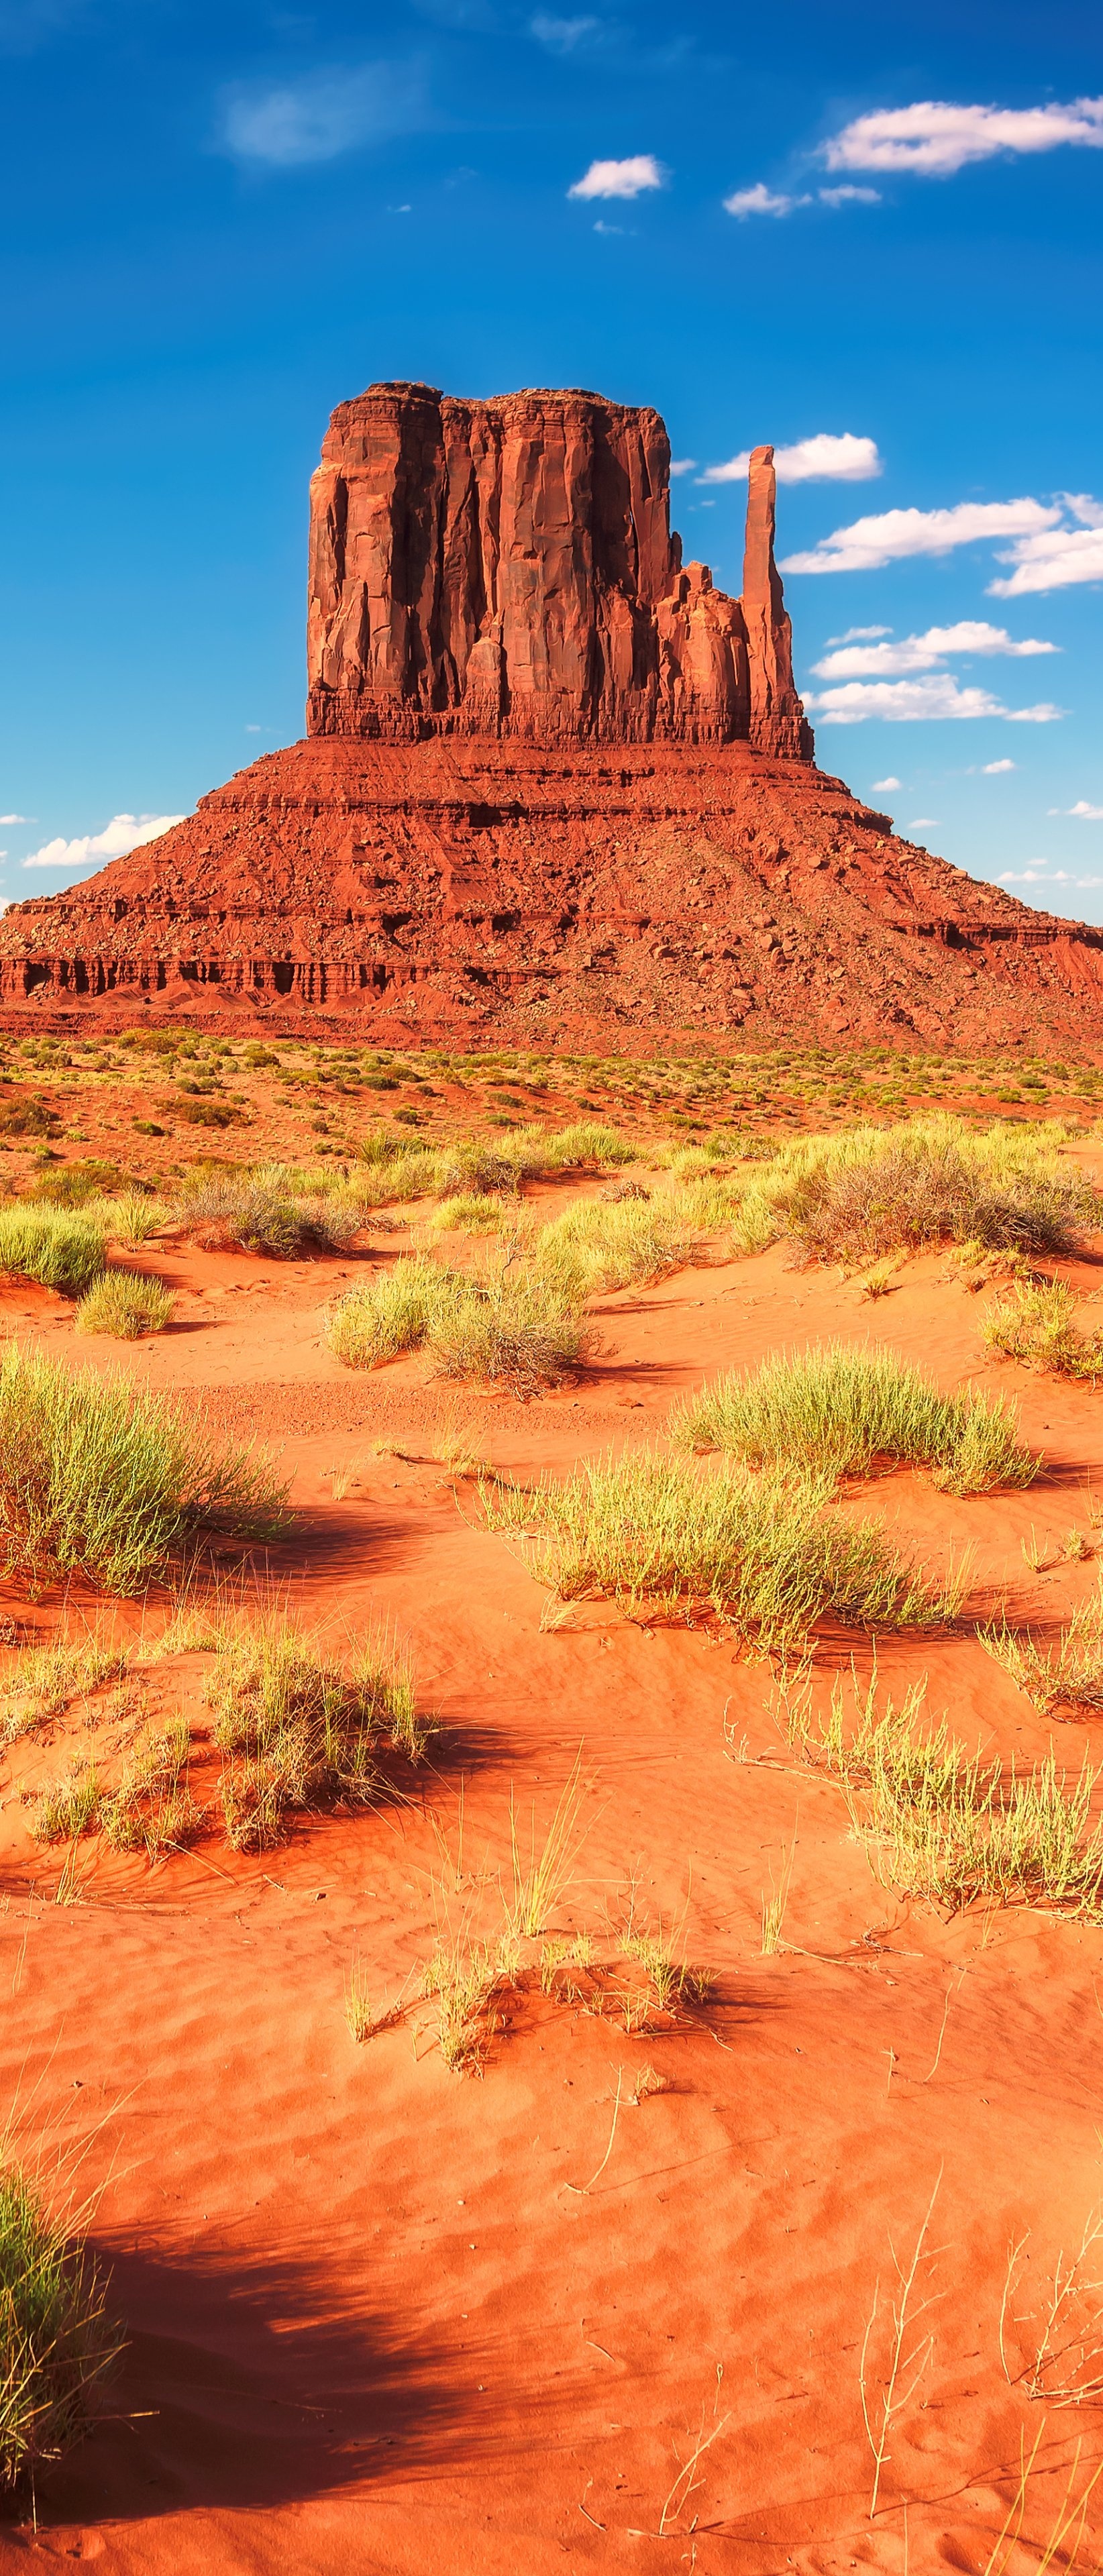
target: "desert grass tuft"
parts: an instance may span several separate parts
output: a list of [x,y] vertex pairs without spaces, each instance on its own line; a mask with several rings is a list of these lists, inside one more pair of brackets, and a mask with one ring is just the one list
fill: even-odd
[[899,1708],[889,1699],[880,1707],[876,1672],[865,1689],[854,1681],[851,1707],[836,1683],[828,1717],[813,1727],[810,1686],[788,1696],[788,1732],[809,1759],[823,1761],[842,1786],[854,1828],[878,1874],[897,1888],[958,1910],[979,1899],[1035,1904],[1099,1920],[1103,1915],[1103,1827],[1097,1818],[1099,1774],[1087,1761],[1074,1776],[1059,1770],[1053,1755],[1027,1774],[984,1761],[950,1736],[944,1722],[917,1732],[926,1686],[914,1685]]
[[120,2348],[120,2336],[106,2312],[107,2280],[89,2254],[80,2232],[53,2216],[40,2193],[16,2164],[0,2166],[0,2479],[9,2490],[70,2450],[88,2429],[96,2393]]
[[374,1368],[424,1344],[435,1310],[448,1297],[455,1275],[423,1255],[404,1256],[343,1296],[332,1309],[325,1329],[330,1348],[348,1367]]
[[589,1341],[580,1318],[564,1295],[539,1276],[506,1273],[475,1284],[439,1305],[430,1320],[427,1338],[429,1352],[439,1374],[456,1380],[503,1384],[519,1397],[528,1397],[572,1379],[585,1360]]
[[971,1392],[944,1397],[922,1373],[890,1351],[833,1344],[792,1356],[775,1354],[750,1376],[728,1375],[679,1408],[671,1423],[672,1435],[684,1448],[721,1448],[754,1465],[788,1463],[805,1471],[853,1477],[890,1463],[925,1466],[940,1487],[962,1495],[1030,1484],[1041,1462],[1016,1443],[1017,1420],[1000,1402]]
[[148,1727],[141,1732],[130,1751],[118,1786],[101,1800],[97,1823],[111,1849],[126,1852],[144,1850],[151,1860],[166,1850],[183,1847],[193,1839],[205,1820],[205,1814],[191,1795],[188,1779],[190,1732],[187,1720],[181,1716],[164,1728]]
[[117,1595],[137,1594],[174,1561],[192,1559],[201,1548],[278,1537],[287,1525],[280,1493],[267,1466],[243,1452],[219,1453],[202,1430],[189,1429],[166,1400],[133,1389],[126,1380],[72,1373],[43,1357],[12,1348],[0,1364],[0,1564],[35,1587],[74,1573]]
[[51,1289],[74,1297],[84,1295],[106,1266],[103,1231],[87,1217],[53,1207],[17,1205],[0,1210],[0,1270],[21,1275]]
[[1097,1380],[1103,1373],[1103,1338],[1098,1334],[1085,1337],[1076,1326],[1077,1299],[1066,1283],[1015,1281],[987,1311],[980,1323],[982,1341],[996,1354],[1034,1368],[1077,1379]]
[[131,1340],[164,1330],[171,1320],[177,1300],[161,1281],[117,1269],[105,1270],[78,1304],[75,1322],[77,1332]]
[[343,1664],[324,1656],[293,1619],[273,1611],[228,1620],[219,1631],[206,1693],[214,1714],[214,1738],[225,1757],[221,1791],[227,1839],[235,1850],[264,1850],[282,1838],[291,1812],[342,1802],[360,1806],[394,1791],[384,1758],[389,1752],[415,1764],[422,1756],[428,1732],[417,1712],[412,1672],[403,1659],[370,1642]]
[[764,1646],[783,1646],[807,1635],[825,1616],[855,1627],[923,1627],[955,1615],[960,1604],[961,1580],[938,1588],[893,1550],[879,1521],[851,1522],[831,1506],[831,1479],[752,1475],[726,1466],[707,1471],[652,1450],[585,1463],[560,1482],[545,1478],[527,1489],[487,1480],[480,1487],[489,1526],[521,1532],[532,1547],[532,1570],[565,1600],[587,1596],[618,1598],[632,1606],[655,1600],[671,1611],[688,1601],[708,1601],[741,1632],[755,1634]]
[[1025,1630],[1011,1628],[1006,1621],[980,1630],[979,1641],[1036,1707],[1048,1714],[1064,1708],[1089,1714],[1103,1709],[1103,1593],[1097,1588],[1095,1594],[1075,1608],[1069,1621],[1052,1644],[1041,1643]]
[[52,1644],[21,1649],[0,1685],[0,1741],[10,1742],[47,1720],[61,1714],[76,1699],[89,1696],[107,1681],[119,1678],[128,1667],[128,1650],[89,1635],[64,1636]]

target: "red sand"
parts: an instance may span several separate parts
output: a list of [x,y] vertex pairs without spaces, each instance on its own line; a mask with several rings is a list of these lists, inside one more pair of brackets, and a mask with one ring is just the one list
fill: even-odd
[[[506,1539],[480,1529],[471,1486],[431,1458],[443,1425],[473,1424],[494,1463],[524,1472],[651,1433],[676,1394],[727,1364],[830,1333],[890,1342],[952,1388],[967,1378],[1014,1393],[1049,1467],[1029,1493],[960,1502],[907,1475],[879,1481],[870,1499],[937,1566],[965,1540],[976,1546],[975,1609],[1006,1586],[1017,1614],[1057,1623],[1097,1579],[1088,1562],[1030,1575],[1020,1541],[1089,1526],[1103,1396],[982,1363],[977,1302],[942,1260],[921,1259],[875,1308],[833,1275],[794,1273],[780,1252],[604,1300],[601,1355],[577,1389],[529,1406],[426,1386],[420,1362],[352,1379],[319,1343],[320,1312],[355,1260],[292,1266],[153,1247],[146,1263],[186,1289],[174,1330],[135,1350],[75,1339],[62,1301],[8,1282],[0,1293],[6,1327],[52,1351],[200,1397],[220,1425],[254,1429],[281,1450],[301,1519],[270,1570],[334,1642],[383,1618],[413,1642],[422,1700],[445,1720],[421,1804],[311,1820],[274,1855],[237,1858],[215,1839],[154,1869],[81,1845],[82,1903],[54,1904],[62,1855],[31,1844],[19,1795],[73,1751],[71,1738],[11,1747],[3,1809],[4,2093],[87,2149],[81,2179],[101,2190],[93,2226],[131,2339],[105,2418],[0,2540],[0,2562],[77,2557],[129,2576],[219,2571],[537,2576],[565,2566],[734,2571],[984,2569],[1037,2435],[1023,2544],[994,2562],[1013,2576],[1037,2565],[1081,2441],[1080,2489],[1099,2457],[1100,2409],[1033,2406],[1001,2367],[998,2327],[1009,2243],[1030,2232],[1021,2315],[1100,2198],[1097,1998],[1103,1934],[1025,1910],[947,1920],[876,1882],[833,1783],[796,1765],[767,1712],[768,1668],[740,1656],[718,1622],[640,1626],[596,1602],[542,1631],[545,1596]],[[683,1925],[686,1950],[719,1980],[707,2010],[644,2036],[532,1995],[517,1996],[478,2081],[446,2072],[427,2003],[360,2048],[343,2022],[344,1979],[359,1956],[382,2003],[431,1950],[446,1852],[470,1879],[507,1861],[509,1797],[546,1819],[582,1745],[589,1829],[561,1919],[600,1930],[633,1893],[637,1916]],[[879,1651],[893,1693],[924,1673],[956,1733],[1020,1762],[1100,1751],[1100,1727],[1043,1722],[964,1629]],[[893,2438],[876,2521],[858,2381],[875,2282],[889,2295],[941,2174],[930,2240],[933,2350]],[[762,1956],[759,1911],[793,1848],[785,1952]],[[633,2108],[627,2093],[646,2062],[667,2088]],[[681,2465],[704,2438],[699,2467],[661,2518]],[[824,1674],[846,1667],[852,1639],[822,1648]]]

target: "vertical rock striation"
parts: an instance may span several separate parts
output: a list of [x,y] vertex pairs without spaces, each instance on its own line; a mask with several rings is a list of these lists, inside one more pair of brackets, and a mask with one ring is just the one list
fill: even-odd
[[682,566],[680,541],[669,525],[669,442],[657,412],[620,406],[588,392],[526,392],[482,402],[456,400],[420,384],[379,385],[334,411],[312,487],[308,631],[308,730],[313,734],[408,741],[439,731],[511,736],[537,743],[748,740],[779,757],[810,759],[812,739],[792,684],[790,631],[773,556],[773,451],[755,451],[748,522],[748,592],[744,604],[714,590],[707,566]]

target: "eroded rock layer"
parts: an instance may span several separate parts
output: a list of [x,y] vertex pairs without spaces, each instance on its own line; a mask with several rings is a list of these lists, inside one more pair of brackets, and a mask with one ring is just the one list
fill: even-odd
[[985,1048],[1044,1033],[1064,1045],[1091,1043],[1103,1026],[1103,933],[1046,917],[902,840],[838,781],[803,763],[770,760],[739,743],[720,750],[627,746],[612,755],[434,735],[405,745],[322,738],[270,755],[201,801],[194,818],[67,894],[15,907],[0,927],[0,988],[7,1018],[33,1016],[58,1027],[89,1015],[128,1024],[144,1013],[290,1030],[343,1028],[393,1043],[425,1038],[571,1040],[628,1051],[689,1031],[707,1041],[894,1037]]
[[669,530],[669,439],[657,412],[615,405],[586,392],[527,392],[483,402],[456,400],[423,385],[379,385],[335,410],[312,483],[308,628],[308,730],[348,737],[408,739],[432,729],[542,741],[747,740],[779,757],[810,757],[811,735],[793,685],[790,629],[773,560],[774,480],[772,449],[757,449],[751,461],[744,595],[738,602],[713,589],[707,566],[682,566],[680,539]]

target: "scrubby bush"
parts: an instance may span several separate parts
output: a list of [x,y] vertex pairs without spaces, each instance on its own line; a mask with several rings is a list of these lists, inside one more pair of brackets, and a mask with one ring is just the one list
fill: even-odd
[[1002,1357],[1016,1359],[1023,1364],[1070,1377],[1096,1380],[1103,1372],[1103,1336],[1084,1336],[1075,1322],[1078,1300],[1065,1282],[1014,1281],[981,1320],[981,1336],[987,1347]]
[[220,1454],[202,1430],[188,1427],[164,1399],[133,1390],[126,1381],[70,1372],[44,1358],[10,1350],[0,1364],[0,1564],[36,1585],[74,1573],[118,1595],[138,1594],[174,1560],[187,1559],[203,1546],[277,1538],[286,1525],[281,1495],[267,1466],[240,1451]]
[[80,1297],[102,1272],[106,1263],[102,1230],[86,1218],[51,1207],[30,1207],[22,1203],[0,1210],[0,1269],[26,1277],[62,1293]]
[[594,1593],[638,1603],[656,1599],[671,1609],[687,1599],[709,1601],[739,1629],[774,1647],[801,1639],[828,1614],[848,1626],[914,1627],[953,1615],[961,1587],[936,1589],[892,1549],[879,1522],[852,1523],[830,1508],[830,1479],[751,1475],[724,1467],[708,1473],[650,1450],[584,1464],[562,1483],[546,1478],[526,1490],[488,1482],[481,1488],[490,1526],[536,1532],[533,1570],[565,1599]]
[[585,1350],[581,1321],[555,1287],[534,1274],[505,1272],[474,1280],[421,1256],[405,1257],[338,1301],[326,1329],[330,1346],[349,1367],[375,1367],[409,1350],[427,1347],[441,1375],[505,1383],[524,1395],[560,1382],[578,1367]]
[[752,1465],[776,1464],[839,1475],[865,1474],[885,1463],[920,1465],[930,1469],[938,1486],[962,1494],[1029,1485],[1041,1463],[1015,1441],[1016,1421],[1000,1402],[972,1393],[944,1397],[924,1375],[889,1351],[833,1344],[795,1356],[773,1355],[752,1375],[728,1375],[676,1410],[670,1428],[680,1444],[693,1449],[724,1449]]
[[165,1329],[171,1319],[177,1301],[161,1281],[118,1269],[105,1271],[78,1305],[75,1321],[78,1332],[131,1340]]
[[507,1275],[484,1283],[465,1282],[460,1293],[441,1302],[431,1315],[427,1338],[431,1354],[441,1375],[459,1379],[505,1384],[523,1398],[563,1382],[577,1371],[585,1356],[586,1338],[579,1316],[564,1299],[540,1277]]
[[10,2163],[0,2169],[0,2479],[8,2489],[66,2453],[83,2437],[90,2419],[95,2392],[120,2348],[120,2335],[106,2314],[107,2280],[90,2257],[81,2238],[50,2213],[28,2178]]
[[362,1223],[356,1203],[317,1192],[306,1194],[296,1184],[296,1177],[279,1166],[262,1167],[252,1174],[196,1174],[181,1195],[176,1212],[200,1244],[208,1248],[235,1248],[279,1259],[295,1259],[310,1251],[345,1252]]
[[1095,1194],[1075,1172],[1060,1169],[1056,1154],[1058,1130],[994,1127],[977,1133],[950,1116],[937,1116],[889,1130],[862,1127],[845,1134],[791,1142],[748,1190],[743,1200],[742,1235],[748,1250],[784,1234],[794,1239],[807,1259],[856,1264],[900,1248],[916,1248],[944,1241],[975,1241],[988,1250],[1016,1249],[1034,1256],[1070,1251],[1099,1214]]

